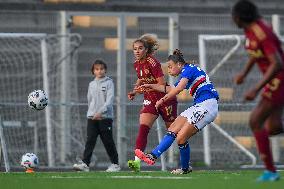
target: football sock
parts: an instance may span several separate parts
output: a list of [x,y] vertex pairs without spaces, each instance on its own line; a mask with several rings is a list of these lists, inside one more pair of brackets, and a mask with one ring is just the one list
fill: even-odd
[[260,156],[264,163],[267,170],[274,172],[276,171],[276,169],[273,162],[273,159],[270,147],[269,137],[268,133],[266,129],[263,129],[259,131],[255,131],[254,134],[258,148],[258,149]]
[[181,167],[184,171],[185,170],[189,168],[190,154],[190,147],[188,142],[187,142],[183,144],[179,144],[178,146],[180,151],[180,157]]
[[144,151],[146,147],[147,143],[147,139],[149,131],[150,131],[150,127],[146,126],[148,125],[142,124],[141,124],[139,128],[138,136],[137,137],[136,141],[136,145],[135,149],[141,149],[139,150]]
[[158,158],[161,154],[169,148],[174,141],[176,137],[176,134],[174,132],[168,131],[166,135],[164,137],[160,143],[151,153],[151,154],[155,156],[154,157]]

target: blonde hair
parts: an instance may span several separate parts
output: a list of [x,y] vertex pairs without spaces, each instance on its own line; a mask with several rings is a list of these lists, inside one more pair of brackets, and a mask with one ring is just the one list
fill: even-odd
[[158,42],[158,38],[156,34],[155,34],[148,33],[144,34],[133,42],[133,44],[137,42],[141,42],[146,49],[148,49],[147,52],[148,56],[149,54],[153,54],[157,49],[158,51],[159,46]]

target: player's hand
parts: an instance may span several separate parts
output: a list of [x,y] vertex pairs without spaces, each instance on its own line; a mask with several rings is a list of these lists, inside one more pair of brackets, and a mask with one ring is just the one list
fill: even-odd
[[143,87],[150,89],[154,89],[155,84],[144,84],[140,86]]
[[156,102],[155,107],[157,109],[163,104],[164,100],[162,97],[161,99]]
[[127,95],[129,100],[134,100],[136,93],[135,91],[132,91],[127,94],[129,95]]
[[97,113],[93,116],[92,120],[101,120],[102,118],[102,114],[101,113]]
[[244,81],[245,77],[243,73],[241,73],[237,74],[234,78],[234,83],[240,85],[238,84],[242,84]]
[[244,97],[246,99],[244,100],[250,101],[254,100],[256,97],[258,93],[258,90],[254,88],[252,89],[251,89],[246,93]]
[[143,85],[139,85],[141,86],[135,86],[134,89],[135,92],[142,94],[146,92],[149,92],[149,88],[148,88]]
[[143,90],[145,92],[155,91],[156,87],[157,84],[144,84],[140,86]]

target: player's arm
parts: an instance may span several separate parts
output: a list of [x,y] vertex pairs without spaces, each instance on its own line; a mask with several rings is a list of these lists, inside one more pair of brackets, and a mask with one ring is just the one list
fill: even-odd
[[256,62],[254,57],[250,56],[248,61],[246,65],[245,66],[244,70],[242,72],[244,77],[246,77],[249,72],[250,72],[253,67],[255,63]]
[[283,63],[281,58],[278,52],[276,52],[276,53],[268,55],[266,55],[267,58],[270,63],[270,64],[267,71],[265,73],[262,79],[256,84],[255,89],[256,91],[260,91],[266,84],[270,82],[281,69],[283,69]]
[[158,101],[156,103],[155,107],[158,108],[165,102],[174,97],[178,94],[185,89],[188,82],[188,79],[186,78],[182,78],[179,82],[177,86],[175,87],[167,88],[167,90],[169,90],[167,94],[162,98]]
[[139,87],[142,83],[143,82],[139,79],[138,78],[135,84],[134,83],[134,87],[132,91],[132,92],[136,94],[137,92],[137,88],[139,88]]
[[166,83],[164,77],[163,76],[161,77],[156,78],[158,86],[159,85],[165,85]]
[[134,89],[132,91],[128,92],[128,94],[127,95],[129,100],[134,100],[136,93],[137,95],[137,89],[136,91],[137,87],[137,86],[141,85],[141,80],[139,79],[137,79],[136,83],[134,85]]
[[182,91],[184,90],[188,82],[188,79],[186,78],[182,78],[176,87],[171,87],[167,88],[168,91],[166,92],[168,92],[164,97],[159,100],[160,101],[164,102],[174,97]]
[[137,91],[145,92],[148,91],[146,92],[152,91],[165,92],[166,94],[166,86],[167,88],[166,83],[164,77],[158,77],[157,79],[156,77],[157,84],[145,84],[141,85],[136,88]]
[[255,63],[255,58],[251,56],[250,55],[248,62],[246,64],[244,69],[242,70],[244,71],[242,71],[234,77],[234,82],[237,84],[242,84],[244,80],[253,67]]
[[157,91],[157,92],[161,92],[168,93],[171,89],[173,87],[169,86],[165,85],[167,84],[160,85],[162,84],[144,84],[140,86],[143,87],[147,89],[151,89]]

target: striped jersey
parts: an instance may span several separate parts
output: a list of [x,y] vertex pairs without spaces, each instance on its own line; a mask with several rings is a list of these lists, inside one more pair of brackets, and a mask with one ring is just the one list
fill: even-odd
[[208,75],[202,70],[197,66],[193,64],[185,64],[181,72],[180,76],[178,80],[175,84],[175,86],[177,86],[181,79],[184,78],[188,79],[188,82],[185,88],[186,89],[188,89],[190,94],[193,98],[194,99],[194,103],[199,103],[204,101],[208,99],[214,98],[218,100],[220,98],[219,97],[218,93],[209,79]]

